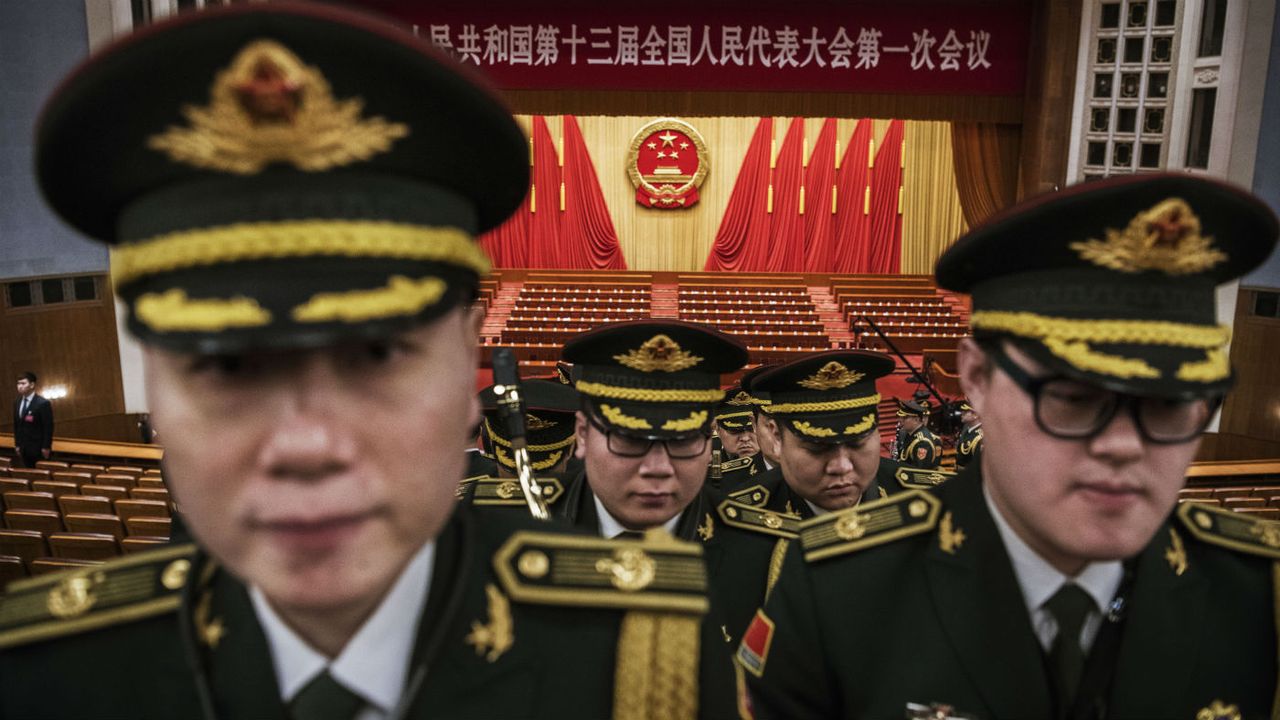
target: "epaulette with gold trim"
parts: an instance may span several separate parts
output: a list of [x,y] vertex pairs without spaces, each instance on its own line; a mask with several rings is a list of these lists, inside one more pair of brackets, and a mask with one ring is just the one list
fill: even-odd
[[757,484],[740,490],[728,493],[728,498],[736,502],[757,507],[761,507],[768,503],[771,495],[770,491],[762,485]]
[[1246,514],[1212,506],[1191,502],[1180,504],[1176,514],[1193,537],[1207,543],[1254,555],[1280,560],[1280,522],[1250,517]]
[[455,491],[455,498],[460,499],[465,497],[467,491],[470,486],[480,479],[488,477],[487,475],[476,475],[478,476],[467,477],[460,481]]
[[514,601],[538,604],[671,611],[701,614],[707,611],[707,581],[701,545],[677,540],[659,529],[649,532],[643,540],[620,540],[530,531],[515,532],[495,553],[493,563],[502,588]]
[[184,544],[135,554],[98,565],[12,582],[0,602],[0,649],[71,635],[138,620],[175,611],[181,603],[181,591],[186,581],[196,549],[195,544]]
[[864,502],[852,508],[802,521],[800,528],[800,536],[806,561],[816,561],[884,544],[894,540],[930,531],[936,526],[942,503],[931,494],[920,490],[909,490],[872,502]]
[[937,486],[955,476],[955,471],[937,470],[931,470],[904,466],[898,468],[895,472],[895,478],[904,488],[913,489],[929,489]]
[[732,472],[744,469],[750,467],[752,463],[752,456],[741,456],[731,460],[720,463],[720,469],[722,473]]
[[723,524],[746,530],[791,539],[795,538],[799,532],[800,520],[798,516],[767,510],[731,500],[724,500],[716,507]]
[[[488,476],[481,476],[474,479],[475,488],[472,503],[477,506],[526,506],[526,500],[518,480],[510,478],[496,478]],[[541,489],[544,502],[548,505],[553,505],[564,495],[564,487],[560,480],[555,478],[538,478],[537,482]]]

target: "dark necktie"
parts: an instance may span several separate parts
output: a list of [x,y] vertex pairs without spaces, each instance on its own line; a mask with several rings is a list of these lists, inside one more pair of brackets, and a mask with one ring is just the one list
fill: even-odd
[[1048,664],[1055,687],[1058,706],[1057,717],[1064,718],[1069,713],[1075,699],[1085,663],[1085,653],[1080,643],[1081,632],[1087,615],[1098,607],[1091,596],[1076,583],[1066,582],[1043,606],[1057,621],[1058,631],[1048,654]]
[[28,403],[28,398],[23,397],[21,404],[21,407],[19,413],[19,417],[21,418],[25,416]]
[[292,720],[351,720],[365,704],[364,700],[335,680],[326,669],[314,678],[302,688],[290,703],[289,708]]

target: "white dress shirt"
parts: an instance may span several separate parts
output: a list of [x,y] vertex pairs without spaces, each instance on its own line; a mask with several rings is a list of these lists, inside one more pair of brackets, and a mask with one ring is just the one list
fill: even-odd
[[[617,537],[620,533],[630,530],[617,521],[607,510],[599,498],[592,493],[597,513],[601,537],[608,538]],[[662,526],[669,534],[674,535],[681,513],[677,514]]]
[[983,490],[984,498],[1010,557],[1011,563],[1033,623],[1033,629],[1042,647],[1048,652],[1058,631],[1057,621],[1044,605],[1066,581],[1077,583],[1094,601],[1097,607],[1090,611],[1082,627],[1080,645],[1087,654],[1095,640],[1103,619],[1102,610],[1110,606],[1123,577],[1123,565],[1118,561],[1096,562],[1088,564],[1076,577],[1068,577],[1058,571],[1026,544],[1003,517],[984,486]]
[[367,701],[354,720],[384,720],[399,703],[406,683],[418,627],[430,586],[434,559],[434,541],[429,541],[415,554],[379,606],[354,635],[336,658],[331,661],[295,633],[274,610],[261,590],[256,585],[249,589],[254,608],[268,640],[282,701],[287,705],[303,687],[327,667],[334,680]]

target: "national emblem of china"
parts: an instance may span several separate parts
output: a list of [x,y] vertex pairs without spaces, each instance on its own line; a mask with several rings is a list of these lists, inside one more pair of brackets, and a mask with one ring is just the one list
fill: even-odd
[[678,119],[661,118],[642,127],[632,139],[627,165],[629,177],[636,189],[636,201],[643,206],[661,209],[687,208],[698,201],[698,189],[709,171],[709,155],[703,138],[692,126]]

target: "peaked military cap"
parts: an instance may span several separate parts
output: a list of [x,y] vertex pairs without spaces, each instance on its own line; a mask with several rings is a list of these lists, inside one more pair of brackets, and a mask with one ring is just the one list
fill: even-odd
[[672,320],[642,320],[609,324],[578,335],[565,344],[562,358],[574,364],[577,390],[588,399],[596,416],[608,427],[637,437],[670,438],[705,432],[717,404],[724,398],[719,376],[740,369],[749,357],[746,348],[732,337],[698,324]]
[[512,116],[482,83],[410,33],[369,16],[327,5],[271,2],[187,13],[136,32],[91,57],[52,95],[39,122],[36,153],[38,180],[49,206],[78,231],[112,246],[112,283],[130,309],[128,327],[145,342],[190,352],[232,352],[257,348],[324,346],[343,339],[382,337],[431,319],[474,296],[477,277],[490,267],[473,236],[500,224],[520,203],[528,188],[527,146]]
[[755,386],[754,381],[764,373],[778,366],[776,365],[760,365],[745,372],[740,378],[739,385],[749,396],[753,405],[759,409],[767,408],[771,401],[769,393]]
[[[575,439],[575,423],[579,402],[579,395],[573,388],[557,381],[541,379],[529,379],[521,382],[520,386],[526,409],[526,443],[533,469],[539,471],[555,466],[570,452]],[[511,439],[498,411],[498,397],[491,385],[480,392],[480,399],[483,410],[485,435],[493,448],[495,459],[502,465],[514,471],[515,463],[511,450]]]
[[855,441],[877,430],[877,405],[881,398],[876,388],[876,380],[891,373],[895,366],[893,359],[881,353],[866,351],[837,350],[812,354],[777,367],[753,379],[750,387],[768,392],[771,400],[768,413],[803,438],[815,442],[840,443]]
[[1156,397],[1206,396],[1225,392],[1232,379],[1226,347],[1230,329],[1215,322],[1215,287],[1250,271],[1266,259],[1276,244],[1278,228],[1275,215],[1258,199],[1230,185],[1184,174],[1142,175],[1084,184],[1019,204],[971,231],[940,257],[935,270],[940,287],[972,295],[974,336],[1013,338],[1038,361],[1059,372],[1109,389]]
[[929,408],[914,400],[906,401],[897,400],[897,417],[918,417],[923,418],[929,416]]
[[753,399],[742,387],[740,383],[729,388],[725,394],[725,400],[721,402],[717,409],[715,419],[719,425],[732,430],[750,430],[753,426]]

